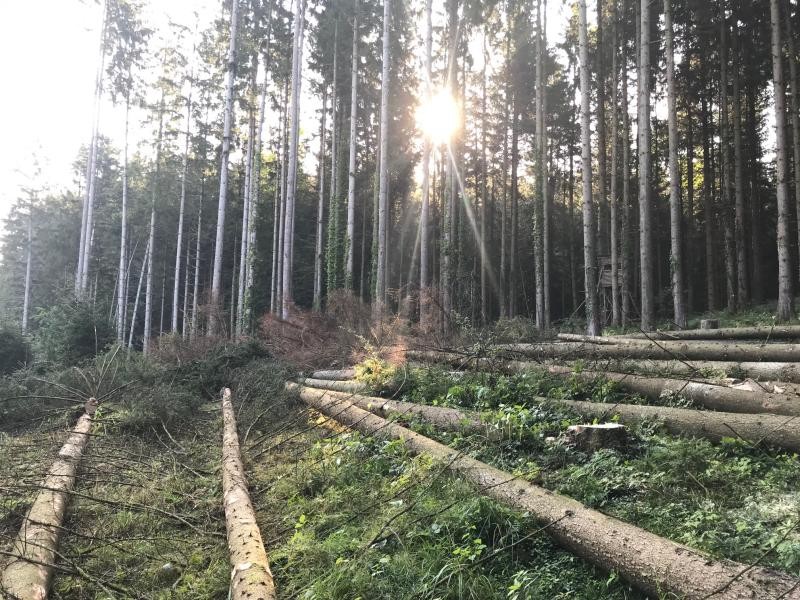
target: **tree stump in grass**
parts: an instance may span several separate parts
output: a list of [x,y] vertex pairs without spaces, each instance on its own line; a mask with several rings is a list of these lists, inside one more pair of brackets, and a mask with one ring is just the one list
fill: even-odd
[[567,439],[578,449],[587,452],[593,452],[605,448],[621,449],[625,447],[629,440],[628,430],[624,425],[616,423],[573,425],[568,427],[567,432]]
[[702,319],[700,323],[700,329],[708,330],[711,329],[719,329],[719,319]]

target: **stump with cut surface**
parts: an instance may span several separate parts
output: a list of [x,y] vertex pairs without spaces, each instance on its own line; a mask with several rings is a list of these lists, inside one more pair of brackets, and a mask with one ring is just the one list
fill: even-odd
[[574,425],[568,427],[567,432],[567,439],[578,449],[587,452],[594,452],[603,448],[620,449],[624,448],[627,444],[629,440],[628,431],[625,426],[617,423],[605,423],[603,424],[596,424]]

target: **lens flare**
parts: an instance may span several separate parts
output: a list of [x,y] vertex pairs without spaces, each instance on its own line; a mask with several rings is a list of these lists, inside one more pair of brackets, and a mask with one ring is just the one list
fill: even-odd
[[419,129],[433,144],[438,145],[448,142],[459,127],[460,115],[460,107],[450,93],[445,90],[440,90],[429,97],[417,108],[416,118]]

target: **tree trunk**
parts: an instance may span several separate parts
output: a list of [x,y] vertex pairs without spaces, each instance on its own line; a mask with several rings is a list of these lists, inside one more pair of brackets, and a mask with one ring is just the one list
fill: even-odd
[[125,324],[125,313],[127,309],[127,285],[128,273],[126,269],[127,261],[127,210],[128,182],[127,178],[128,162],[129,113],[130,105],[129,92],[126,92],[125,103],[125,117],[123,151],[123,159],[121,177],[122,192],[120,222],[120,254],[117,277],[118,288],[117,293],[117,316],[116,323],[117,343],[123,346],[125,338],[124,330]]
[[[611,84],[612,88],[611,99],[611,157],[610,180],[610,246],[612,305],[612,325],[618,327],[621,323],[621,307],[620,270],[619,266],[620,260],[618,181],[619,174],[618,153],[619,144],[618,135],[618,112],[619,90],[617,57],[618,53],[617,31],[619,18],[617,5],[615,0],[612,25],[612,63]],[[623,92],[627,94],[627,89]]]
[[324,234],[324,210],[325,188],[325,142],[327,107],[327,85],[323,85],[323,91],[320,124],[320,150],[318,166],[318,180],[319,190],[317,212],[317,221],[314,266],[314,276],[313,309],[318,312],[322,309],[322,285]]
[[378,233],[377,270],[373,303],[374,314],[379,317],[383,314],[385,301],[387,276],[386,269],[386,239],[389,214],[388,209],[388,160],[389,120],[390,64],[390,28],[392,4],[390,0],[384,0],[381,90],[381,107],[380,120],[381,144],[379,178]]
[[156,206],[158,195],[158,188],[160,173],[161,150],[163,135],[165,106],[164,93],[162,89],[159,107],[159,123],[151,197],[151,210],[146,262],[147,268],[143,341],[142,353],[148,355],[151,335],[153,296],[153,259],[155,243],[156,215]]
[[745,216],[746,212],[744,190],[743,159],[742,122],[740,91],[740,53],[738,45],[739,34],[737,21],[734,17],[734,29],[732,37],[734,53],[733,98],[734,161],[735,213],[735,234],[737,258],[737,310],[743,310],[750,304],[750,290],[748,272],[747,239],[745,227]]
[[273,600],[277,598],[272,574],[248,490],[243,463],[241,458],[237,428],[230,389],[224,388],[222,399],[223,427],[222,458],[223,498],[230,561],[232,568],[229,598],[233,600],[249,600],[256,598],[263,600]]
[[190,84],[186,110],[186,123],[184,151],[182,161],[180,203],[176,247],[176,255],[174,273],[171,331],[176,334],[178,330],[178,314],[179,296],[180,272],[181,258],[183,246],[183,239],[184,219],[186,195],[186,180],[188,173],[188,160],[190,140],[190,136],[192,100],[192,74],[189,78]]
[[[242,196],[243,208],[239,263],[238,294],[236,301],[231,303],[236,306],[236,312],[235,327],[231,334],[240,339],[244,332],[245,324],[245,312],[247,267],[251,250],[249,246],[251,226],[252,199],[255,155],[257,149],[255,145],[256,129],[256,114],[255,98],[257,86],[258,54],[254,52],[251,62],[251,68],[252,76],[247,96],[248,112],[248,131],[245,155],[245,178]],[[235,294],[236,290],[231,291]]]
[[600,331],[600,317],[597,302],[597,262],[592,193],[592,180],[590,122],[590,84],[589,61],[587,33],[586,0],[579,0],[579,23],[581,110],[582,153],[583,203],[584,267],[585,295],[585,307],[588,335],[597,335]]
[[222,266],[224,243],[228,180],[228,162],[230,153],[231,135],[231,130],[233,118],[233,90],[235,82],[236,66],[236,49],[238,22],[238,10],[239,0],[232,0],[231,5],[229,44],[227,59],[227,65],[225,89],[225,98],[223,114],[223,128],[219,180],[219,189],[218,210],[215,243],[211,295],[211,310],[209,328],[209,333],[219,334],[222,328]]
[[40,486],[40,490],[24,519],[11,551],[15,558],[4,569],[0,578],[0,588],[12,598],[23,600],[41,600],[47,598],[58,553],[58,544],[80,461],[90,438],[92,419],[98,403],[91,397],[86,404],[85,412],[78,420],[69,437],[58,453],[58,458],[50,467]]
[[630,334],[623,337],[633,339],[657,339],[706,340],[728,340],[735,339],[768,341],[778,339],[800,339],[800,326],[758,326],[754,327],[739,327],[708,329],[694,329],[678,331],[658,331],[647,334]]
[[790,220],[786,136],[786,117],[782,61],[782,48],[780,30],[780,9],[778,0],[771,0],[771,32],[773,75],[773,88],[775,111],[777,190],[777,205],[778,209],[777,230],[778,270],[778,289],[777,320],[782,323],[794,318],[794,307],[789,226]]
[[632,310],[632,286],[633,252],[631,226],[632,222],[631,213],[632,204],[630,194],[630,119],[628,111],[628,62],[627,51],[623,51],[622,63],[621,107],[623,122],[622,157],[622,213],[621,232],[620,297],[621,326],[626,327],[629,321]]
[[294,34],[292,62],[292,92],[288,166],[286,188],[286,206],[284,218],[284,234],[282,254],[283,263],[282,277],[281,319],[288,319],[293,302],[293,255],[295,203],[297,178],[300,108],[300,95],[302,79],[302,62],[305,20],[306,0],[298,0],[298,6],[294,21]]
[[327,289],[329,293],[339,288],[341,283],[339,278],[340,272],[340,211],[338,189],[339,167],[340,161],[339,142],[341,135],[341,123],[339,118],[338,69],[338,35],[339,23],[337,18],[335,22],[334,33],[332,68],[331,119],[331,173],[328,218],[328,228],[326,255]]
[[[429,288],[430,284],[429,268],[430,232],[429,228],[431,187],[430,176],[430,163],[432,147],[431,141],[427,137],[423,142],[422,173],[422,194],[420,214],[420,274],[419,315],[421,327],[426,328],[429,322],[431,297]],[[431,87],[432,77],[432,42],[433,36],[432,13],[432,0],[425,0],[425,19],[426,23],[425,44],[425,95],[430,98],[432,91]]]
[[134,302],[134,307],[131,319],[127,347],[129,353],[132,348],[133,344],[133,336],[135,328],[142,285],[150,256],[149,247],[150,249],[150,241],[148,237],[148,241],[144,253],[138,282],[137,286],[137,290]]
[[[800,216],[800,88],[798,84],[797,59],[791,14],[786,14],[785,19],[790,81],[790,92],[791,122],[793,141],[794,179],[795,211]],[[800,218],[797,227],[798,239],[800,239]],[[753,221],[753,228],[757,223]]]
[[686,328],[687,318],[684,294],[683,247],[682,222],[683,215],[680,192],[680,177],[678,153],[678,132],[675,85],[672,12],[672,0],[664,0],[666,59],[666,71],[668,94],[669,173],[670,185],[670,212],[671,234],[670,259],[672,275],[673,317],[674,322],[678,328]]
[[704,218],[705,258],[706,273],[705,277],[707,289],[707,309],[712,312],[717,307],[715,283],[716,275],[714,245],[714,215],[712,189],[711,158],[710,145],[711,133],[709,123],[709,113],[708,100],[704,94],[701,101],[702,120],[703,156],[703,214]]
[[533,196],[534,203],[533,210],[533,243],[535,290],[535,316],[536,328],[540,331],[545,330],[544,313],[544,272],[543,217],[544,191],[546,187],[546,177],[544,159],[544,120],[544,91],[542,29],[542,0],[537,0],[536,31],[537,41],[535,75],[535,129],[536,133],[533,164],[535,169],[536,181]]
[[356,173],[358,86],[359,44],[358,0],[354,0],[353,36],[352,49],[351,84],[350,128],[349,137],[348,193],[346,237],[345,282],[346,289],[352,291],[354,287],[354,255],[355,233]]
[[721,0],[720,5],[720,143],[721,158],[720,180],[722,204],[721,211],[722,222],[724,233],[727,310],[734,313],[737,307],[736,296],[736,243],[734,237],[734,230],[731,223],[732,204],[731,199],[731,168],[729,134],[728,83],[728,47],[727,43],[728,27],[725,11],[726,0]]
[[23,301],[23,308],[21,326],[22,335],[27,334],[30,307],[31,287],[32,261],[33,223],[34,197],[33,192],[30,192],[29,210],[27,224],[26,262]]
[[639,51],[640,55],[637,86],[638,90],[638,144],[639,166],[638,176],[639,181],[640,237],[641,320],[641,329],[646,331],[653,330],[655,317],[654,286],[653,278],[654,268],[652,253],[652,225],[650,191],[651,163],[650,140],[650,0],[640,0],[640,36]]
[[385,440],[400,439],[412,453],[425,453],[467,479],[483,494],[533,515],[557,544],[605,569],[612,570],[648,594],[671,593],[681,597],[698,599],[717,594],[724,588],[724,598],[772,599],[781,594],[788,599],[800,598],[797,579],[772,570],[725,561],[716,561],[689,548],[675,543],[586,507],[577,501],[529,483],[511,474],[499,470],[421,435],[350,404],[342,407],[342,402],[301,391],[300,396],[308,405],[344,425]]

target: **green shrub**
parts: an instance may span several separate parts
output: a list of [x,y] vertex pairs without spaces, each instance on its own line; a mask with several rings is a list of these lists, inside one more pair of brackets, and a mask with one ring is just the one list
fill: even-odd
[[22,334],[15,329],[8,326],[0,326],[0,375],[5,375],[10,373],[25,365],[28,360],[30,352],[28,344]]
[[89,302],[70,301],[56,304],[46,309],[42,309],[36,316],[38,327],[35,339],[36,350],[39,358],[66,366],[77,364],[102,352],[115,341],[115,331],[105,309]]

